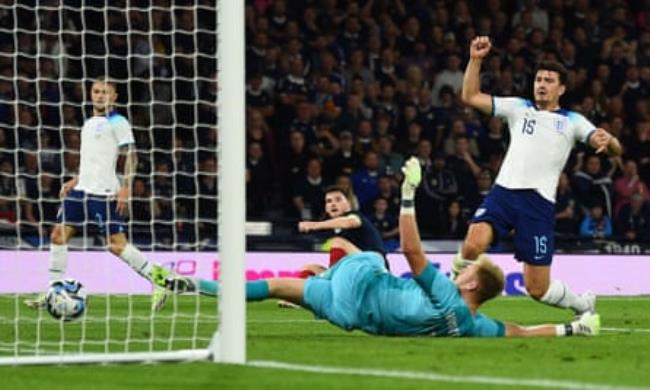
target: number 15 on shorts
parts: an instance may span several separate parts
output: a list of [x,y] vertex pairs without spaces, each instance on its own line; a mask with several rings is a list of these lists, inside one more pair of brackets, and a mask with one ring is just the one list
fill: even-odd
[[535,258],[538,259],[546,255],[547,251],[547,237],[544,235],[537,236],[537,235],[533,237],[535,242]]

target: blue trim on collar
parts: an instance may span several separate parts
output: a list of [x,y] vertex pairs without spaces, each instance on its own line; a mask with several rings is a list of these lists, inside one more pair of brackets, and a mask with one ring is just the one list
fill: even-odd
[[[559,108],[559,109],[553,111],[549,111],[549,112],[568,117],[571,112],[572,111],[563,108]],[[536,111],[540,111],[539,110],[537,106],[533,101],[529,100],[525,100],[526,107],[531,107],[535,109]]]

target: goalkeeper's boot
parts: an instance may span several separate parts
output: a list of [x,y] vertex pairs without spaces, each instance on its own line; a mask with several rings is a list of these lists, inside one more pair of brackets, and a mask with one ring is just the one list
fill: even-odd
[[45,293],[41,293],[34,299],[28,299],[24,300],[24,304],[28,307],[38,310],[42,310],[46,309],[47,305],[46,295]]
[[177,294],[179,294],[196,291],[196,285],[192,279],[181,276],[159,265],[153,265],[150,274],[151,281],[155,286]]
[[169,291],[171,291],[177,294],[189,293],[197,291],[196,283],[190,278],[189,278],[174,274],[172,274],[166,278],[165,283],[165,288]]
[[579,317],[579,319],[571,324],[573,329],[574,335],[585,336],[595,336],[599,334],[601,325],[600,320],[599,314],[587,312]]
[[165,288],[165,282],[166,278],[170,276],[172,272],[157,264],[153,264],[149,276],[151,282],[153,286],[152,297],[152,302],[151,307],[153,311],[160,311],[164,306],[171,292]]
[[171,292],[163,288],[153,285],[151,309],[154,311],[158,311],[162,310],[168,299],[171,294]]

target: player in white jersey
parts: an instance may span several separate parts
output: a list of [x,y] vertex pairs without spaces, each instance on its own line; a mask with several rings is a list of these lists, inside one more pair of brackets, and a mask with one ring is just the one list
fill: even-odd
[[597,128],[579,113],[562,109],[559,104],[560,97],[565,91],[566,70],[561,64],[554,62],[543,62],[538,65],[534,81],[534,101],[513,97],[495,97],[481,92],[479,76],[482,61],[490,51],[491,45],[489,37],[476,37],[471,43],[469,60],[464,77],[462,97],[464,103],[484,113],[507,119],[511,141],[493,189],[476,211],[460,252],[455,258],[453,268],[455,274],[486,250],[489,245],[514,229],[515,258],[523,263],[525,286],[528,293],[534,299],[553,306],[572,309],[576,314],[593,311],[595,306],[595,297],[590,291],[578,296],[572,292],[563,281],[550,279],[550,268],[554,247],[554,206],[556,189],[561,172],[576,141],[585,143],[596,149],[597,153],[605,152],[611,155],[620,155],[622,151],[619,141],[604,129]]
[[[128,203],[132,181],[136,171],[137,159],[131,127],[127,119],[113,110],[117,95],[115,84],[99,78],[92,84],[91,93],[93,108],[93,116],[84,122],[81,132],[81,142],[79,175],[63,184],[60,195],[63,199],[63,204],[59,210],[57,223],[51,234],[49,266],[49,278],[50,282],[64,278],[67,266],[68,249],[67,242],[79,229],[83,229],[86,223],[94,221],[102,234],[108,233],[109,251],[123,260],[140,275],[150,280],[153,269],[163,267],[149,263],[143,254],[134,246],[128,243],[125,233],[125,218],[128,212]],[[163,305],[168,293],[154,285],[152,308],[157,309]],[[123,179],[121,184],[116,174],[116,163],[120,153],[125,155]],[[42,294],[37,299],[24,301],[29,307],[42,308],[46,305]],[[157,270],[157,274],[165,271]]]

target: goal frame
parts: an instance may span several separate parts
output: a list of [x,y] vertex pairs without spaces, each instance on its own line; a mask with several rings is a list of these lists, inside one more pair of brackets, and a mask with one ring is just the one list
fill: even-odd
[[[211,341],[206,349],[189,349],[172,351],[87,353],[48,355],[0,357],[0,366],[19,365],[124,363],[153,362],[206,361],[240,364],[246,363],[245,271],[245,74],[244,0],[217,0],[217,46],[218,90],[217,99],[219,135],[218,150],[218,183],[219,190],[217,206],[218,224],[218,255],[221,260],[221,288],[219,298],[219,320]],[[221,208],[225,203],[229,207]]]

